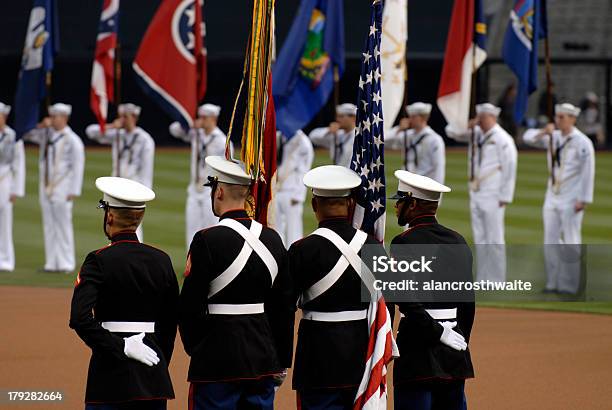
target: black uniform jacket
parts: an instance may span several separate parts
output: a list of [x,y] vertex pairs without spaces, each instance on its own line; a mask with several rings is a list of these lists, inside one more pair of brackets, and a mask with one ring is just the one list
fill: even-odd
[[[327,322],[302,319],[299,327],[292,387],[296,390],[323,388],[354,387],[359,385],[364,372],[369,333],[367,319],[341,322]],[[315,235],[310,235],[292,244],[289,250],[289,264],[296,292],[296,298],[329,273],[342,255],[339,251],[328,239]],[[322,312],[331,312],[364,310],[368,308],[368,302],[362,302],[362,293],[367,294],[365,286],[356,271],[349,265],[338,281],[323,294],[301,306],[303,310]],[[320,221],[319,227],[332,230],[348,243],[354,237],[356,230],[345,217]],[[380,246],[380,252],[384,253],[384,247],[374,238],[369,236],[365,243]]]
[[[287,268],[287,252],[278,234],[272,229],[264,227],[259,238],[272,254],[277,263],[279,270],[273,285],[269,269],[254,251],[250,256],[245,267],[234,280],[219,292],[208,298],[209,283],[224,271],[238,255],[245,240],[231,228],[223,226],[214,226],[196,233],[190,247],[189,259],[179,303],[179,329],[186,352],[191,356],[188,379],[192,382],[227,381],[246,379],[254,379],[281,372],[284,368],[291,367],[293,348],[293,340],[295,309]],[[208,314],[207,304],[251,304],[265,303],[265,313],[233,315]],[[220,219],[233,218],[249,228],[252,221],[244,210],[231,210],[222,215]]]
[[[78,276],[73,295],[70,320],[70,325],[92,350],[86,392],[86,402],[117,402],[152,399],[175,398],[168,369],[173,350],[177,327],[178,283],[169,256],[162,251],[139,242],[134,232],[124,232],[114,236],[110,245],[88,254]],[[151,367],[124,356],[124,338],[136,333],[112,333],[100,326],[106,321],[123,322],[155,322],[155,333],[146,333],[144,343],[156,352],[161,361],[156,365]]]
[[[424,309],[446,309],[457,308],[457,326],[453,329],[464,336],[468,344],[474,319],[475,305],[472,297],[470,302],[414,302],[398,303],[399,310],[404,316],[400,321],[397,339],[400,356],[394,363],[394,384],[409,382],[440,379],[447,380],[472,378],[474,374],[469,348],[465,351],[457,351],[439,342],[443,331],[442,326],[427,313]],[[394,258],[401,259],[396,255],[404,253],[398,245],[419,245],[414,252],[419,252],[423,245],[449,244],[454,258],[445,265],[441,280],[446,280],[450,277],[457,281],[472,281],[472,254],[464,238],[458,233],[439,224],[434,215],[423,215],[410,221],[408,230],[394,238],[391,245],[391,253]]]

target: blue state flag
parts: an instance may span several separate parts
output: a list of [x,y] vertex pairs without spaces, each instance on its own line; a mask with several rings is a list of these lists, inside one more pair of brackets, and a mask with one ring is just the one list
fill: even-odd
[[15,118],[14,127],[19,137],[36,126],[39,119],[39,107],[47,92],[46,87],[46,75],[53,70],[53,60],[57,45],[58,37],[57,33],[56,14],[54,0],[34,0],[29,20],[15,98]]
[[342,0],[302,0],[294,21],[273,69],[273,93],[276,110],[276,118],[277,128],[290,138],[300,129],[307,125],[326,103],[334,87],[334,66],[341,76],[345,68],[343,6]]
[[518,80],[517,93],[514,112],[515,120],[519,123],[523,121],[527,108],[529,95],[537,89],[538,83],[537,73],[538,69],[538,41],[547,36],[546,0],[516,0],[513,8],[510,13],[510,21],[505,35],[502,53],[503,59],[516,76]]

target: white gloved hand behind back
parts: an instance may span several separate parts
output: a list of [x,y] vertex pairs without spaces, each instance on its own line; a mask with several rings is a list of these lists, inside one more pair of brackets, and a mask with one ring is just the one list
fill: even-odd
[[130,337],[124,338],[125,343],[124,348],[124,352],[127,357],[145,364],[148,366],[153,366],[159,363],[159,358],[156,352],[145,344],[144,345],[143,339],[146,333],[141,333]]
[[442,334],[440,338],[440,342],[456,350],[461,351],[466,350],[467,344],[464,337],[452,329],[457,326],[457,322],[441,322],[440,324],[444,329]]

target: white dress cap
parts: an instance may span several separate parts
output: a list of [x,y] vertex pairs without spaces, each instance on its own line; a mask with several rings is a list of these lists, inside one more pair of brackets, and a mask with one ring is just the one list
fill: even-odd
[[439,201],[441,193],[451,192],[450,188],[428,177],[416,174],[403,170],[397,170],[394,174],[399,181],[398,188],[398,193],[391,199],[400,199],[406,197],[408,193],[414,198],[431,201]]
[[207,156],[205,159],[205,164],[209,166],[211,173],[209,176],[209,183],[204,185],[210,186],[211,177],[215,181],[229,184],[249,186],[252,182],[251,176],[245,172],[243,163],[228,160],[222,156]]
[[325,197],[345,197],[350,196],[352,189],[361,184],[361,179],[359,175],[350,169],[343,166],[331,165],[326,165],[312,169],[305,174],[303,178],[304,185],[311,188],[314,196]]
[[11,110],[11,106],[0,102],[0,114],[4,114],[4,115],[8,116]]
[[343,115],[356,116],[357,110],[357,106],[351,103],[345,103],[338,105],[336,108],[336,113],[339,115]]
[[484,103],[482,104],[478,104],[475,106],[476,114],[489,114],[498,117],[502,109],[490,103]]
[[555,114],[565,114],[576,117],[580,114],[581,110],[580,108],[576,107],[572,104],[568,103],[561,103],[563,104],[559,104],[555,105]]
[[72,106],[68,104],[60,103],[56,103],[48,107],[48,114],[51,116],[57,115],[61,115],[70,116],[72,111]]
[[131,115],[140,116],[141,111],[141,107],[136,105],[132,103],[126,103],[124,104],[120,104],[118,107],[118,113],[121,115]]
[[408,115],[428,115],[430,114],[432,109],[432,105],[427,103],[420,102],[416,102],[407,106],[406,107],[406,111]]
[[198,116],[203,117],[207,116],[211,116],[218,117],[220,113],[221,109],[221,107],[217,105],[207,103],[202,105],[198,108]]
[[96,187],[104,193],[103,201],[107,203],[109,207],[122,208],[128,208],[141,209],[146,207],[146,202],[153,200],[156,194],[149,188],[138,182],[129,179],[117,177],[98,177],[95,182]]

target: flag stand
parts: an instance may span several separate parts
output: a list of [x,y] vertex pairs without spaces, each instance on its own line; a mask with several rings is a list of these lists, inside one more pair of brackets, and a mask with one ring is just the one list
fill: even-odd
[[[553,113],[552,83],[551,68],[550,54],[549,39],[547,35],[544,40],[545,42],[545,57],[546,77],[547,87],[546,91],[547,105],[547,115],[549,122],[554,122]],[[548,150],[548,154],[551,166],[550,168],[551,182],[553,186],[555,184],[554,165],[554,161],[555,161],[553,148],[552,133],[549,137]]]
[[[121,48],[120,41],[117,35],[117,40],[115,48],[114,71],[115,69],[115,87],[114,94],[115,104],[117,108],[117,118],[119,115],[118,108],[121,103]],[[120,161],[121,157],[120,152],[120,128],[116,128],[115,131],[116,158],[115,159],[115,173],[117,177],[120,177]]]

